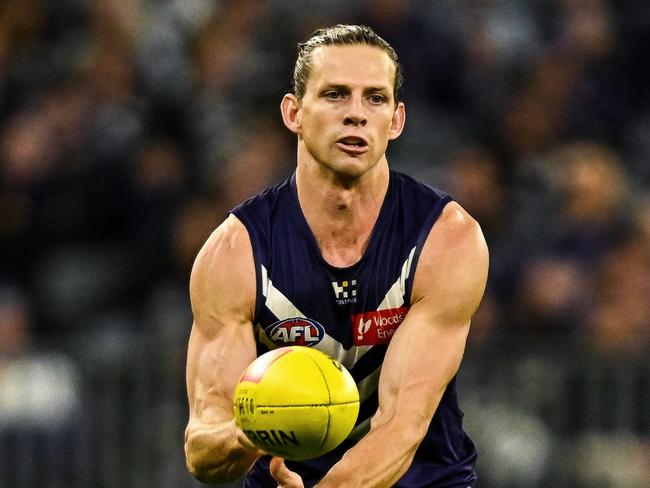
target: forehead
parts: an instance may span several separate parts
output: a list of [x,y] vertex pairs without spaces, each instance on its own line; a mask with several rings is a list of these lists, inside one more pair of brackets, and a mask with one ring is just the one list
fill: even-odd
[[318,87],[324,84],[383,87],[392,90],[395,74],[395,65],[387,53],[379,47],[360,44],[350,45],[320,46],[312,52],[309,79],[307,85],[307,90],[311,86]]

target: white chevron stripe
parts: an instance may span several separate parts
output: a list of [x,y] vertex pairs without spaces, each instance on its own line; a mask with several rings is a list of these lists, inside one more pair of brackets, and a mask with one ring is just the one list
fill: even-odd
[[268,286],[270,281],[268,278],[268,272],[266,268],[262,264],[261,269],[262,293],[262,295],[266,298],[268,295]]
[[303,318],[307,318],[281,291],[274,287],[273,283],[268,277],[266,269],[262,265],[263,293],[266,291],[266,300],[265,304],[270,311],[280,320],[296,317]]
[[404,297],[406,293],[406,281],[409,275],[416,247],[413,247],[402,267],[400,276],[397,281],[393,284],[380,304],[377,310],[383,310],[401,307],[404,303]]

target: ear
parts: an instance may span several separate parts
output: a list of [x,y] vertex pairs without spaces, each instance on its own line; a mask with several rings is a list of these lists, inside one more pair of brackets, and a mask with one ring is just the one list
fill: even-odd
[[301,128],[301,119],[300,114],[301,104],[297,97],[293,94],[289,93],[285,94],[281,102],[281,112],[283,121],[286,127],[292,132],[299,135]]
[[394,112],[391,124],[389,131],[389,140],[393,140],[399,137],[403,130],[405,124],[406,116],[405,110],[405,106],[403,102],[399,102]]

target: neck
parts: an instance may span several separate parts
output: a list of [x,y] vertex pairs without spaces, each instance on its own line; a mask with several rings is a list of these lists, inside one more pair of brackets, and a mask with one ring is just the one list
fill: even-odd
[[386,158],[382,157],[378,164],[359,177],[349,177],[338,175],[324,169],[319,164],[297,164],[296,181],[299,202],[306,220],[315,237],[325,260],[335,266],[343,267],[352,265],[361,258],[366,248],[386,194],[389,181],[389,172]]

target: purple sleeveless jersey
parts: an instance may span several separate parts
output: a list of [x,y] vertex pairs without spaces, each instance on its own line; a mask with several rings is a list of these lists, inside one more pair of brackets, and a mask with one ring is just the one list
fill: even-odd
[[[257,284],[255,334],[259,355],[273,348],[291,345],[304,345],[317,348],[336,358],[349,369],[359,388],[361,405],[357,424],[346,441],[335,450],[317,459],[298,462],[287,461],[287,466],[302,475],[306,486],[314,485],[369,428],[369,422],[378,405],[377,390],[379,375],[388,344],[409,309],[413,280],[421,250],[433,225],[451,198],[446,194],[421,184],[401,173],[391,171],[388,191],[365,252],[360,261],[350,267],[340,268],[329,265],[323,258],[299,206],[294,176],[237,206],[231,211],[247,228],[253,247]],[[448,386],[410,467],[395,487],[469,487],[475,483],[476,449],[462,427],[462,413],[458,407],[454,378]],[[268,473],[268,457],[259,459],[246,477],[245,487],[274,487],[278,485]]]

